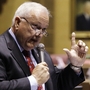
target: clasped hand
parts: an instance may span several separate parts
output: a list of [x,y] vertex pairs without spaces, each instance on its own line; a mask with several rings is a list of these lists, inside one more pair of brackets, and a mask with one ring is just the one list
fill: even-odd
[[75,66],[82,67],[84,63],[86,56],[86,54],[89,48],[87,48],[89,47],[85,44],[86,43],[81,40],[79,40],[76,44],[75,38],[75,34],[73,31],[71,39],[71,50],[69,50],[65,48],[63,49],[67,54],[71,64]]
[[48,65],[47,66],[46,62],[42,62],[38,64],[37,65],[34,69],[32,73],[32,74],[35,78],[37,81],[38,85],[40,85],[46,82],[49,78],[50,77]]

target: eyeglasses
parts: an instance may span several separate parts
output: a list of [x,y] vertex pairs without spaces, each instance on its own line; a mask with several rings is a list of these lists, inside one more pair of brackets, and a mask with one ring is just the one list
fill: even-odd
[[42,30],[43,31],[39,33],[46,37],[48,36],[48,34],[46,28],[43,28],[43,30],[41,27],[35,24],[31,24],[25,17],[20,17],[20,18],[25,20],[33,30],[37,32],[39,30],[40,32],[41,28]]

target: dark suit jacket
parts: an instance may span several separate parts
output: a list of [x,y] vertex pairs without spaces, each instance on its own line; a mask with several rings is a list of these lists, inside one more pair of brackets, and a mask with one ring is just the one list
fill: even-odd
[[[29,71],[29,69],[17,45],[12,37],[7,30],[5,33],[0,36],[0,90],[31,90],[29,80],[28,81],[27,76],[29,76],[32,74]],[[61,73],[59,70],[55,69],[55,68],[49,55],[45,50],[45,61],[48,65],[50,70],[50,76],[51,76],[49,80],[45,83],[46,90],[71,90],[77,85],[83,81],[84,81],[83,70],[81,74],[81,75],[78,76],[70,67],[71,66],[67,66],[67,68],[65,68]],[[35,58],[38,64],[40,61],[38,54],[37,56],[38,52],[37,49],[33,49],[32,51],[33,55]]]
[[76,30],[79,31],[89,31],[90,29],[90,18],[88,21],[83,14],[78,16],[77,15],[76,22]]

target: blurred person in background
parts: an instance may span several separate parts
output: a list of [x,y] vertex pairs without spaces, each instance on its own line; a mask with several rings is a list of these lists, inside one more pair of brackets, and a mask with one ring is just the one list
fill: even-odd
[[86,1],[84,4],[83,13],[77,16],[76,19],[76,30],[79,31],[89,31],[90,29],[90,1]]

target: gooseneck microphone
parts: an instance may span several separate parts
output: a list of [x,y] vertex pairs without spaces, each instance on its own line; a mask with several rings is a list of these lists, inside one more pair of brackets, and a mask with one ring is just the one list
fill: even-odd
[[45,47],[43,43],[39,43],[37,47],[39,51],[40,55],[40,58],[43,63],[44,60],[44,53]]

